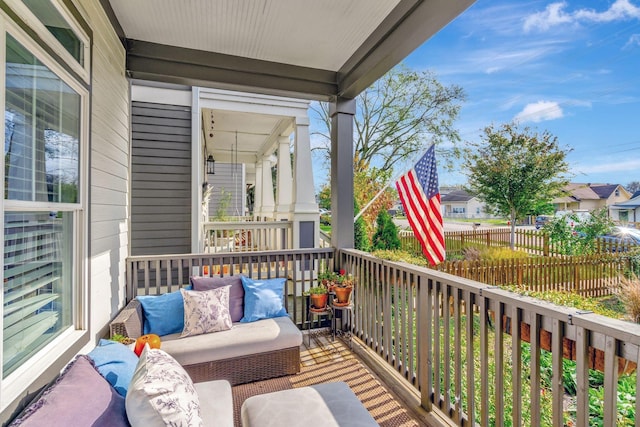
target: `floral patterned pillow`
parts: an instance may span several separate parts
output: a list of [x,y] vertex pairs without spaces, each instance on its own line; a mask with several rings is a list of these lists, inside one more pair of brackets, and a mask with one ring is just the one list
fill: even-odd
[[125,403],[127,416],[132,426],[156,426],[160,425],[190,427],[201,427],[203,423],[201,417],[199,399],[191,379],[182,366],[172,357],[160,349],[150,349],[147,343],[141,355],[128,390]]
[[231,329],[232,323],[229,307],[229,301],[230,285],[205,291],[188,291],[181,288],[184,302],[184,327],[181,337],[203,334]]

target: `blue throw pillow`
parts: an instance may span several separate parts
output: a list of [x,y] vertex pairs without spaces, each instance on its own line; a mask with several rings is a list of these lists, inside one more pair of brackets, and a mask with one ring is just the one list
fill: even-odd
[[112,386],[118,394],[125,396],[138,362],[138,358],[130,348],[118,342],[101,339],[98,346],[91,351],[87,356],[91,358],[98,371]]
[[[137,296],[143,308],[144,316],[143,333],[146,334],[152,333],[161,336],[182,332],[184,325],[184,304],[181,292],[177,291],[157,296]],[[191,285],[183,288],[186,290],[192,290]]]
[[284,287],[287,279],[281,278],[262,280],[255,280],[242,276],[242,284],[245,292],[244,299],[244,315],[240,322],[246,323],[268,318],[282,317],[288,315],[283,305]]

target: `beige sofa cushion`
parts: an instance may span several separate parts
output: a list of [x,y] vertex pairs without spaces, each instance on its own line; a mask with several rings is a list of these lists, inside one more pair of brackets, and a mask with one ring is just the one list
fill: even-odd
[[199,397],[201,415],[204,426],[229,427],[234,427],[233,400],[232,391],[230,383],[225,380],[210,381],[197,383],[193,384]]
[[300,346],[302,342],[302,334],[289,317],[279,317],[248,323],[234,323],[230,330],[180,338],[180,334],[173,334],[162,337],[162,349],[173,356],[182,365],[190,365],[212,361],[221,360],[253,354],[279,350]]
[[338,427],[342,426],[357,427],[372,427],[379,426],[347,384],[343,382],[334,382],[264,394],[250,397],[245,400],[241,409],[241,422],[243,427],[279,427],[283,426],[292,427]]

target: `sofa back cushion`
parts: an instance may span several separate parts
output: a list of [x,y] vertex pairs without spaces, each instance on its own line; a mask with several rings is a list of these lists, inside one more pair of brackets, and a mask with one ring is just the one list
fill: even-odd
[[[138,296],[137,298],[142,305],[144,317],[143,332],[145,334],[152,333],[161,336],[182,332],[184,325],[184,305],[182,295],[179,290],[177,291],[156,296],[152,295]],[[191,289],[190,286],[183,289]]]
[[113,341],[101,339],[98,346],[93,349],[88,355],[92,360],[95,366],[100,373],[114,388],[120,395],[125,396],[136,366],[138,362],[138,358],[131,348],[120,343]]
[[245,293],[244,315],[240,322],[245,323],[258,321],[258,320],[288,316],[287,312],[283,305],[284,289],[286,282],[286,278],[262,279],[253,279],[242,276],[242,283]]
[[85,355],[80,355],[72,362],[59,377],[54,384],[45,390],[10,426],[34,427],[47,426],[77,426],[110,427],[129,426],[125,408],[125,398],[117,393],[95,368],[89,358]]
[[214,277],[197,277],[193,276],[189,279],[194,291],[204,291],[231,285],[229,297],[229,309],[231,316],[232,322],[239,322],[242,318],[244,314],[244,296],[245,294],[241,279],[243,275],[232,275],[234,276]]
[[191,291],[181,290],[183,296],[185,316],[184,321],[184,329],[180,337],[184,337],[203,334],[231,329],[232,323],[229,311],[229,292],[230,286],[222,287],[205,291]]

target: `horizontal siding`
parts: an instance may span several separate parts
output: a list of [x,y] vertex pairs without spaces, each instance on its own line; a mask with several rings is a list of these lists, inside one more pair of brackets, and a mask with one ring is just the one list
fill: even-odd
[[220,206],[230,196],[225,212],[226,216],[244,215],[244,202],[246,194],[243,178],[243,164],[221,163],[216,163],[215,168],[215,174],[208,175],[207,182],[214,187],[209,202],[209,213],[210,217],[216,217]]
[[191,115],[189,107],[137,102],[132,102],[132,147],[131,166],[132,170],[131,197],[131,255],[150,255],[172,253],[187,253],[191,251]]

